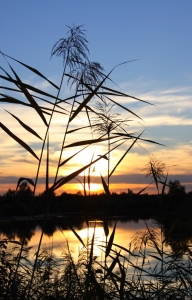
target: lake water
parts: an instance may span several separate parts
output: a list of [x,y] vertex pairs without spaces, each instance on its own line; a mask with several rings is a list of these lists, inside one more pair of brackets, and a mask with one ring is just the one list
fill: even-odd
[[[60,258],[67,249],[67,243],[69,246],[69,248],[75,260],[77,260],[79,252],[82,246],[81,242],[79,240],[71,230],[63,227],[65,226],[55,226],[53,224],[48,226],[45,231],[46,232],[43,236],[42,244],[41,248],[51,251],[55,257]],[[151,219],[147,220],[119,220],[115,221],[113,220],[109,222],[109,238],[113,230],[116,221],[116,229],[115,234],[114,243],[122,246],[127,249],[129,248],[129,245],[133,236],[142,231],[146,230],[146,223],[149,228],[155,227],[154,221]],[[98,220],[89,222],[89,229],[85,221],[81,220],[78,224],[73,226],[73,227],[84,243],[86,245],[88,241],[90,241],[92,237],[95,231],[95,244],[104,244],[106,240],[103,227],[103,222]],[[8,226],[8,228],[1,229],[1,239],[9,237],[9,239],[14,240],[21,240],[22,232],[25,226],[25,222],[15,222]],[[41,234],[41,230],[40,225],[33,225],[30,229],[30,233],[28,238],[28,242],[27,246],[32,247],[31,251],[36,252],[38,246]],[[103,256],[100,248],[96,247],[94,249],[94,254],[99,257]]]
[[[184,270],[183,280],[184,284],[183,289],[187,299],[192,299],[191,282],[191,276],[189,270],[191,270],[191,259],[190,255],[184,256],[182,260],[180,256],[170,255],[171,248],[163,242],[164,238],[161,234],[161,229],[157,227],[153,219],[147,220],[109,220],[109,229],[108,242],[113,231],[114,226],[116,221],[116,229],[113,248],[110,252],[106,262],[108,270],[112,270],[114,276],[121,276],[122,266],[125,272],[127,280],[131,280],[133,286],[137,287],[139,283],[144,284],[147,290],[149,286],[153,286],[158,295],[158,287],[163,277],[170,280],[169,287],[171,291],[180,287],[181,282],[178,278],[177,274],[183,274]],[[94,264],[94,271],[101,280],[103,275],[106,270],[105,259],[105,245],[106,240],[103,227],[103,222],[99,220],[89,222],[89,228],[83,219],[77,219],[71,216],[67,222],[71,221],[71,225],[87,247],[82,248],[82,244],[76,236],[66,225],[61,222],[60,218],[57,218],[57,222],[51,219],[48,221],[42,241],[41,249],[38,257],[37,270],[45,257],[44,250],[52,254],[53,259],[49,260],[49,254],[47,257],[55,270],[62,276],[62,271],[69,261],[69,256],[65,257],[69,250],[74,262],[81,262],[75,266],[83,265],[85,271],[89,257],[90,244],[87,246],[95,232],[93,258],[97,257]],[[22,265],[29,268],[30,262],[34,265],[35,256],[38,246],[42,230],[43,220],[36,222],[30,221],[26,241],[28,247],[31,247],[30,252],[26,252],[26,256],[27,260],[23,260]],[[3,223],[0,226],[0,239],[7,238],[10,240],[21,240],[26,226],[26,221],[19,222]],[[150,243],[140,251],[133,252],[133,247],[130,254],[127,250],[135,235],[138,239],[145,233],[147,237],[148,228],[156,234],[155,239],[155,243]],[[18,247],[15,254],[12,249],[11,255],[20,253]],[[189,276],[189,285],[185,281]],[[82,251],[84,256],[78,256]]]

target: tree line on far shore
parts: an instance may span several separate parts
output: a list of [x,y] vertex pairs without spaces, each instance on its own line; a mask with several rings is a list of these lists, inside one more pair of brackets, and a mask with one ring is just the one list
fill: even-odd
[[[167,194],[161,195],[135,194],[131,192],[118,194],[114,193],[107,195],[103,193],[99,194],[93,194],[85,197],[79,190],[76,194],[69,194],[65,192],[58,196],[54,193],[52,193],[52,203],[50,209],[50,213],[72,213],[91,214],[100,213],[98,214],[120,215],[124,214],[127,215],[132,214],[145,217],[150,217],[159,213],[159,207],[163,205],[165,206],[169,204],[169,210],[175,210],[180,202],[185,206],[191,204],[190,197],[192,192],[186,193],[185,186],[181,185],[179,181],[175,180],[174,182],[169,181],[169,189]],[[23,180],[17,191],[9,189],[3,196],[0,196],[0,204],[1,208],[0,212],[0,216],[13,216],[26,215],[45,214],[45,209],[47,205],[46,191],[34,197],[31,189],[27,182]]]

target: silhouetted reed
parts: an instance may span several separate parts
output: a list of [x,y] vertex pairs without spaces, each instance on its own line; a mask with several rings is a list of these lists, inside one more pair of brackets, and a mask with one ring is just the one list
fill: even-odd
[[[0,126],[3,131],[30,154],[33,160],[37,161],[37,168],[35,180],[21,176],[18,181],[16,189],[22,198],[22,183],[26,182],[33,186],[33,192],[29,194],[30,201],[25,208],[28,215],[23,237],[20,242],[9,240],[0,240],[0,277],[1,299],[119,299],[191,299],[191,249],[187,246],[184,259],[175,255],[165,248],[165,242],[162,227],[156,231],[146,227],[146,231],[135,237],[128,248],[114,243],[116,222],[110,235],[109,233],[108,212],[111,197],[109,179],[134,145],[140,141],[158,143],[141,137],[143,132],[137,134],[129,133],[126,128],[126,123],[111,112],[114,107],[141,121],[140,117],[129,108],[120,104],[119,98],[133,99],[146,104],[150,103],[114,89],[106,85],[107,80],[112,84],[110,77],[114,68],[106,75],[100,64],[96,62],[90,62],[88,57],[89,51],[84,31],[81,26],[69,27],[68,36],[59,40],[54,46],[51,53],[51,57],[55,55],[63,57],[63,72],[59,87],[36,69],[1,52],[7,63],[11,73],[1,67],[0,77],[3,83],[0,102],[30,109],[32,114],[36,114],[34,120],[34,127],[23,122],[21,118],[6,110],[29,136],[37,139],[40,148],[35,151],[26,143],[25,138],[21,138],[0,121]],[[100,159],[108,159],[107,183],[101,174],[101,181],[106,194],[108,203],[104,210],[103,227],[105,235],[104,241],[95,239],[95,227],[92,238],[84,242],[69,221],[67,225],[79,241],[81,246],[78,261],[74,260],[68,243],[61,259],[56,258],[51,251],[42,250],[41,245],[51,207],[54,206],[56,211],[65,219],[64,214],[54,202],[55,192],[69,182],[84,172],[88,172],[87,180],[90,185],[90,167],[94,166]],[[52,121],[54,115],[62,116],[64,129],[55,172],[53,183],[50,183],[50,170],[52,150],[50,146],[50,129],[54,125]],[[35,214],[39,207],[43,208],[42,230],[38,246],[32,258],[29,253],[29,249],[25,247],[27,240],[30,220]],[[88,158],[85,166],[73,170],[64,177],[61,172],[70,162],[88,147],[97,145],[104,142],[108,142],[108,148],[105,153],[101,153],[95,158],[94,154]],[[9,62],[11,59],[29,71],[38,78],[43,79],[53,92],[48,92],[22,81]],[[45,192],[38,203],[35,198],[43,157],[45,161]],[[159,193],[159,183],[163,184],[162,197],[167,183],[167,176],[164,177],[164,182],[160,182],[161,173],[155,172],[157,165],[151,162],[149,174],[153,176]],[[127,142],[127,148],[110,171],[110,154],[120,147]],[[72,95],[63,99],[61,91],[66,81],[76,88],[71,90]],[[40,120],[44,127],[44,137],[35,131],[36,117]],[[89,210],[85,208],[91,204],[86,202],[84,213],[87,225],[89,231]],[[90,138],[80,140],[80,134],[84,129],[89,130]],[[95,250],[97,246],[103,253],[103,258],[95,256]],[[70,157],[64,156],[68,149],[77,149]],[[87,123],[83,127],[79,121],[81,115]],[[85,185],[87,179],[84,179],[84,194],[87,195]],[[22,199],[18,200],[18,205],[23,206]],[[15,244],[14,249],[6,246],[10,244]],[[95,130],[99,133],[99,137],[94,137]],[[74,138],[75,142],[70,142]]]

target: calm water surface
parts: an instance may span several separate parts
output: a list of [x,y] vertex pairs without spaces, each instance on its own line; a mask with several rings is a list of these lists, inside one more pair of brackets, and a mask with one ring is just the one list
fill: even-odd
[[[67,249],[67,242],[74,258],[77,259],[80,250],[82,246],[81,242],[78,239],[73,232],[69,229],[62,229],[56,226],[52,235],[51,233],[51,229],[49,234],[44,234],[41,248],[49,250],[58,258],[62,256]],[[151,219],[149,220],[140,220],[136,221],[132,220],[127,221],[119,220],[117,222],[114,243],[122,246],[128,249],[132,237],[139,232],[146,230],[146,223],[148,227],[155,227],[154,221]],[[82,222],[81,225],[77,227],[73,226],[73,227],[77,233],[81,238],[85,244],[91,239],[95,229],[95,244],[101,244],[105,242],[105,238],[103,226],[103,222],[98,220],[89,222],[89,228],[87,228],[86,222]],[[38,225],[32,231],[32,235],[29,241],[27,246],[32,247],[33,251],[35,252],[38,246],[41,234],[41,229]],[[1,231],[1,239],[8,236],[12,239],[19,240],[17,233],[12,233],[6,235]],[[109,236],[111,235],[115,222],[116,221],[110,221],[109,226]],[[97,247],[94,248],[94,254],[100,257],[102,255],[101,250]],[[16,228],[17,222],[15,222],[15,225],[11,225]]]

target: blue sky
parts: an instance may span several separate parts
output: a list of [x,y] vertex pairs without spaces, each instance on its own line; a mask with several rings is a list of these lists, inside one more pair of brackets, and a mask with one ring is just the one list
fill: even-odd
[[[148,155],[155,153],[158,158],[163,160],[169,167],[169,172],[178,178],[191,190],[192,186],[192,177],[190,172],[192,163],[192,138],[191,134],[192,120],[192,61],[191,57],[192,49],[192,20],[191,16],[192,8],[192,2],[188,0],[180,1],[108,1],[21,1],[6,1],[1,2],[0,23],[1,37],[0,50],[5,53],[18,59],[36,68],[55,82],[58,82],[62,72],[62,59],[54,57],[50,60],[51,50],[55,42],[66,35],[68,25],[84,25],[89,43],[90,59],[100,62],[108,73],[116,64],[129,60],[138,59],[137,61],[121,66],[114,70],[112,78],[124,91],[132,95],[153,103],[154,107],[136,105],[132,103],[128,104],[139,113],[146,123],[147,129],[145,136],[164,144],[167,148],[147,146],[147,154],[137,147],[132,152],[132,160],[138,158],[140,164],[133,168],[130,164],[130,169],[127,173],[133,172],[138,175],[148,160]],[[1,162],[4,180],[12,175],[8,169],[8,158],[4,158],[4,151],[1,152]],[[35,80],[22,69],[18,68],[22,75],[28,82]],[[0,109],[0,118],[6,121],[5,113],[3,104]],[[2,67],[6,68],[6,63],[1,56],[0,61]],[[3,135],[3,146],[7,143]],[[122,176],[127,172],[123,169]],[[172,169],[171,165],[178,165]],[[21,174],[27,171],[21,170]]]

